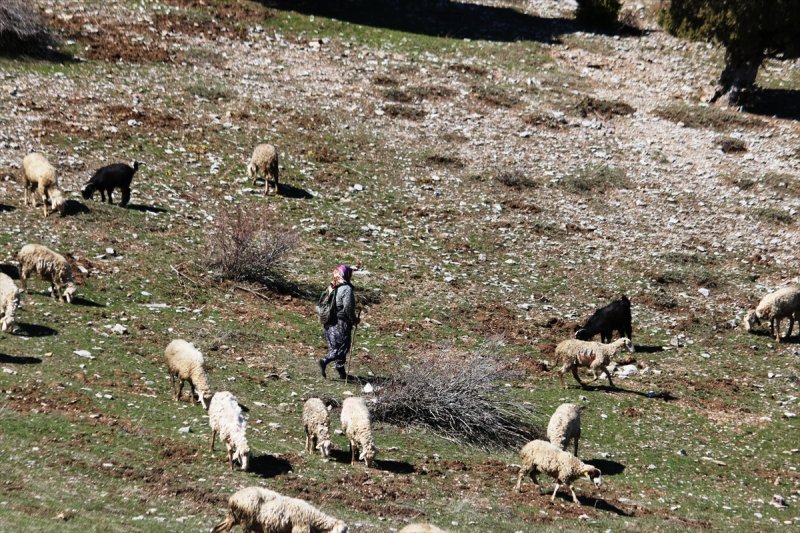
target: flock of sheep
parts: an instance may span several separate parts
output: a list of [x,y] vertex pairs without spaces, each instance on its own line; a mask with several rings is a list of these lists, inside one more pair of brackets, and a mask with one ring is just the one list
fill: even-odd
[[[225,445],[230,469],[237,463],[244,471],[250,467],[251,452],[246,435],[246,424],[238,399],[228,391],[212,393],[203,356],[191,343],[177,338],[166,347],[165,358],[175,401],[181,398],[185,381],[190,385],[192,403],[198,402],[208,411],[212,452],[217,435]],[[520,450],[521,464],[515,489],[520,492],[523,479],[529,475],[538,486],[537,474],[546,474],[556,480],[552,500],[562,485],[569,489],[574,502],[578,503],[572,483],[583,477],[600,487],[602,475],[599,469],[578,459],[578,444],[581,434],[581,406],[563,403],[553,414],[547,428],[547,440],[533,440]],[[248,487],[237,492],[229,498],[229,509],[225,519],[213,528],[214,532],[228,531],[238,524],[244,531],[345,533],[348,528],[345,523],[318,510],[303,500],[287,497],[261,487]],[[582,387],[577,368],[588,367],[596,381],[602,371],[613,386],[608,365],[622,348],[633,352],[630,301],[624,296],[595,312],[575,336],[558,344],[555,351],[560,383],[564,386],[563,375],[569,370]],[[77,290],[69,263],[65,257],[40,244],[26,244],[17,255],[22,290],[7,274],[0,273],[0,325],[3,331],[13,329],[21,293],[27,289],[27,279],[34,274],[49,282],[52,298],[71,303]],[[49,209],[64,213],[65,199],[59,187],[55,169],[42,154],[32,153],[23,159],[24,204],[37,207],[37,197],[43,201],[45,218]],[[342,402],[341,427],[349,442],[352,464],[363,460],[368,468],[372,467],[377,452],[372,433],[369,408],[364,398],[348,397]],[[769,320],[772,335],[780,342],[780,322],[786,317],[790,321],[787,336],[791,335],[795,320],[800,321],[800,286],[788,286],[764,297],[757,307],[746,315],[744,325],[748,331],[762,320]],[[119,205],[126,206],[130,199],[130,184],[140,164],[135,161],[132,166],[115,164],[98,169],[82,190],[83,199],[90,199],[95,191],[100,191],[102,200],[111,203],[113,190],[120,189],[122,197]],[[317,449],[323,457],[329,457],[331,446],[329,407],[319,398],[310,398],[304,404],[302,421],[306,435],[305,450],[310,453]],[[271,181],[278,193],[278,151],[273,145],[263,144],[256,147],[247,168],[248,174],[254,181],[261,177],[265,182],[265,195],[269,194]],[[414,524],[402,529],[402,533],[436,532],[441,530],[429,524]],[[599,333],[602,342],[590,341]],[[611,342],[615,330],[621,338]],[[575,451],[568,451],[571,442]]]

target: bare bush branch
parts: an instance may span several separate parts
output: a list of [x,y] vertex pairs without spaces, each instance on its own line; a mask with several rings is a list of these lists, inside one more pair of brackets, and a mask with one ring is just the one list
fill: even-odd
[[296,246],[298,239],[294,232],[286,228],[274,225],[260,215],[245,213],[240,210],[231,212],[223,211],[216,216],[215,227],[209,238],[210,257],[209,262],[210,266],[219,270],[222,277],[235,281],[247,281],[273,286],[276,280],[282,280],[276,269],[289,251]]
[[510,398],[502,384],[514,376],[492,353],[488,345],[472,353],[462,353],[449,349],[425,355],[408,369],[404,369],[384,383],[378,391],[376,403],[371,407],[376,420],[403,426],[423,425],[440,435],[455,442],[474,444],[488,449],[501,447],[514,448],[543,435],[542,429],[531,422],[534,406]]

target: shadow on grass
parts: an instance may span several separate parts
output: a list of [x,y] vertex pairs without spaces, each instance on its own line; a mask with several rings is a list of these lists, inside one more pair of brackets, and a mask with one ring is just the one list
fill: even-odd
[[306,190],[301,188],[290,185],[291,184],[279,183],[279,189],[278,194],[283,197],[295,199],[309,199],[314,198],[312,194]]
[[[578,499],[581,505],[591,507],[595,509],[615,514],[621,516],[629,517],[634,516],[634,513],[625,510],[618,507],[605,500],[588,496],[579,496]],[[572,499],[570,495],[566,495],[559,493],[557,496],[572,503]]]
[[644,392],[622,388],[617,386],[601,385],[594,386],[586,384],[581,390],[594,391],[613,392],[627,394],[631,394],[651,399],[661,399],[665,401],[673,401],[679,398],[673,396],[669,391],[664,391],[657,393]]
[[330,459],[338,463],[345,464],[350,464],[351,460],[351,453],[349,449],[343,450],[335,449],[331,449],[329,453]]
[[58,334],[57,330],[47,326],[24,323],[17,323],[21,336],[32,337],[39,337],[54,336]]
[[19,278],[19,268],[15,265],[14,265],[4,263],[0,265],[0,272],[4,273],[13,279],[18,280]]
[[615,30],[600,29],[565,18],[545,18],[525,13],[509,7],[502,7],[447,0],[420,0],[413,2],[391,0],[256,0],[267,7],[310,15],[322,16],[360,25],[444,38],[483,40],[502,42],[526,41],[557,42],[561,35],[578,31],[595,32],[616,35],[642,35],[641,31],[628,26]]
[[285,474],[292,470],[291,464],[288,460],[270,455],[266,455],[255,456],[251,458],[250,467],[250,472],[264,478],[270,478]]
[[73,297],[72,301],[72,305],[76,305],[88,307],[105,307],[105,305],[97,303],[91,300],[81,297]]
[[0,353],[0,364],[39,364],[42,362],[42,358],[27,356],[14,356]]
[[75,215],[90,213],[91,211],[86,205],[78,201],[72,199],[68,199],[65,203],[64,212],[64,216],[77,216]]
[[160,207],[143,205],[139,204],[128,204],[125,208],[132,210],[141,212],[160,213],[165,213],[169,210]]
[[414,466],[405,461],[385,460],[375,459],[375,468],[383,471],[387,471],[396,474],[410,474],[414,472]]
[[750,113],[767,116],[773,116],[779,118],[797,121],[800,120],[800,90],[792,89],[774,89],[760,88],[756,87],[748,97],[748,101],[744,106],[744,110]]
[[8,205],[0,204],[0,212],[12,212],[16,210],[17,208],[13,206]]
[[625,469],[625,465],[617,462],[603,459],[592,459],[584,462],[601,470],[603,476],[614,476],[623,473]]
[[635,345],[635,353],[654,353],[663,351],[663,346],[655,345]]

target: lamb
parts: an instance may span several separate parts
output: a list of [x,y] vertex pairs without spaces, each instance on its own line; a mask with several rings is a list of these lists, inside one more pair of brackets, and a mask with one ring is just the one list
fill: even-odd
[[130,187],[132,180],[141,163],[137,161],[133,161],[131,166],[121,163],[111,164],[98,169],[85,185],[82,191],[82,195],[85,200],[91,199],[95,191],[100,191],[102,201],[106,202],[106,193],[108,196],[108,203],[113,204],[112,192],[116,188],[120,188],[122,196],[119,206],[124,207],[129,203],[131,190]]
[[0,318],[0,329],[5,332],[10,328],[13,330],[15,323],[15,317],[16,311],[19,305],[19,296],[21,291],[16,285],[12,278],[3,273],[0,273],[0,313],[2,313],[2,318]]
[[245,434],[246,426],[241,409],[236,398],[227,390],[213,395],[209,407],[209,424],[212,430],[211,439],[211,449],[213,453],[215,440],[217,433],[226,446],[229,465],[232,470],[234,460],[239,462],[243,471],[249,470],[250,450]]
[[575,338],[581,340],[588,341],[600,332],[602,342],[607,343],[611,343],[613,332],[616,330],[622,336],[632,339],[632,332],[630,300],[624,295],[618,300],[614,301],[607,305],[597,310],[586,322],[583,327],[576,331]]
[[17,253],[22,288],[27,292],[27,278],[34,272],[39,273],[42,279],[51,282],[51,297],[54,301],[57,293],[60,302],[66,300],[69,304],[77,290],[73,280],[71,267],[65,257],[42,245],[34,244],[27,244]]
[[243,531],[259,531],[261,529],[258,523],[258,516],[262,505],[266,502],[277,498],[282,495],[274,491],[255,486],[237,490],[228,500],[229,510],[224,520],[214,526],[211,533],[219,533],[225,531],[230,531],[235,525],[240,525]]
[[63,215],[65,208],[65,202],[63,194],[59,188],[55,169],[42,154],[34,152],[26,156],[23,160],[23,171],[24,205],[28,205],[29,193],[31,206],[35,208],[36,204],[35,190],[42,199],[45,218],[48,214],[48,199],[51,203],[51,208]]
[[226,519],[218,524],[212,529],[212,533],[228,531],[237,524],[242,526],[243,531],[258,531],[266,533],[347,533],[348,527],[344,522],[322,512],[303,500],[284,496],[277,493],[256,487],[251,487],[235,493],[229,501],[230,509]]
[[610,386],[614,386],[607,366],[622,347],[633,353],[634,347],[630,339],[623,337],[609,344],[571,339],[563,341],[555,349],[556,365],[562,365],[558,371],[561,384],[565,388],[563,375],[567,370],[571,370],[572,374],[581,386],[586,385],[580,380],[577,370],[579,366],[588,367],[592,372],[595,382],[598,378],[597,371],[602,370],[607,375]]
[[775,336],[776,342],[781,343],[780,330],[780,323],[783,318],[789,318],[789,327],[786,334],[787,339],[791,334],[796,320],[800,323],[800,285],[792,285],[766,295],[760,302],[754,311],[752,310],[747,313],[744,320],[744,327],[749,333],[752,328],[762,320],[770,320],[770,334]]
[[357,460],[364,460],[368,469],[372,466],[377,450],[374,445],[370,419],[370,414],[363,398],[357,397],[349,397],[344,400],[340,417],[342,428],[349,440],[351,455],[351,464],[356,464],[355,453],[357,448],[361,451]]
[[581,413],[584,407],[575,404],[565,403],[558,407],[550,419],[547,429],[547,437],[550,442],[561,449],[566,451],[570,440],[574,441],[574,454],[577,458],[578,452],[578,446],[581,433]]
[[[196,395],[204,409],[208,409],[208,403],[212,397],[203,356],[192,344],[182,339],[176,339],[169,343],[165,350],[165,357],[172,385],[173,399],[177,401],[180,399],[185,381],[190,382],[192,403],[196,404]],[[176,381],[180,383],[176,392]]]
[[416,523],[405,526],[397,533],[446,533],[445,531],[439,528],[434,525],[425,523]]
[[303,418],[303,422],[306,435],[306,440],[305,451],[313,453],[314,448],[320,450],[323,457],[328,457],[330,449],[331,443],[329,431],[329,416],[328,411],[324,403],[318,398],[310,398],[304,403]]
[[279,185],[278,180],[279,176],[278,165],[278,152],[275,146],[270,144],[259,144],[254,150],[247,168],[248,175],[253,181],[254,186],[258,178],[262,176],[265,181],[265,195],[268,195],[270,191],[270,178],[274,181],[276,194],[279,190]]
[[585,477],[593,482],[596,487],[600,487],[602,480],[601,471],[597,468],[582,462],[573,455],[548,442],[541,440],[535,440],[526,444],[521,450],[520,454],[522,463],[515,488],[515,492],[520,492],[523,477],[529,474],[535,484],[539,485],[537,475],[544,472],[554,478],[556,482],[551,501],[553,501],[560,485],[565,484],[569,487],[574,503],[580,503],[571,484],[580,477]]

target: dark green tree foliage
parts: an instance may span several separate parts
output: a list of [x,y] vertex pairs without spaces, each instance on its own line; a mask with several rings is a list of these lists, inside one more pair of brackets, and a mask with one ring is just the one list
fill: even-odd
[[619,12],[621,8],[621,4],[620,0],[577,0],[576,18],[585,23],[607,28],[617,24]]
[[673,35],[693,40],[715,41],[725,46],[725,65],[712,101],[724,96],[729,104],[736,105],[743,104],[748,91],[753,87],[759,68],[766,57],[792,58],[800,56],[800,0],[673,0],[660,12],[660,25]]

